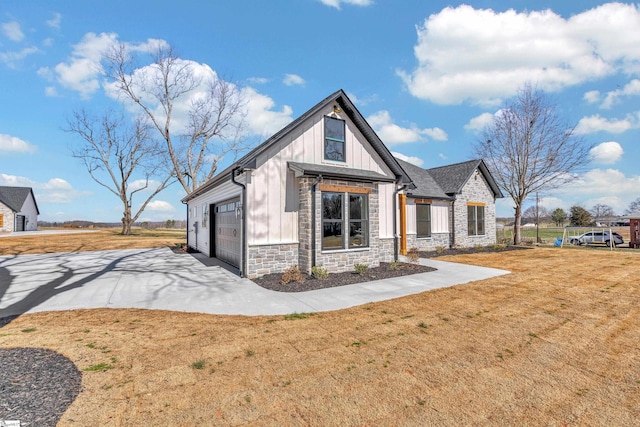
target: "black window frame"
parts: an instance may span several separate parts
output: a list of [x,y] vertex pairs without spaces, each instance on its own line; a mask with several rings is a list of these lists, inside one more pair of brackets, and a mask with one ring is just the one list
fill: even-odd
[[[468,227],[468,236],[482,236],[486,235],[485,205],[474,205],[467,205]],[[481,221],[479,219],[478,212],[482,212]],[[482,231],[480,233],[479,229],[478,224],[481,224]]]
[[[345,120],[340,119],[328,116],[324,116],[324,131],[323,160],[344,163],[346,162],[346,124]],[[341,131],[342,135],[335,135],[333,131],[330,128],[330,123],[335,123],[337,122],[341,123]],[[329,150],[330,147],[337,147],[341,145],[341,150]]]
[[[368,194],[351,192],[337,192],[323,191],[321,194],[321,251],[335,251],[361,249],[370,247],[370,215],[369,198]],[[338,216],[335,209],[331,210],[326,205],[329,197],[337,197],[340,201],[340,211]],[[333,236],[340,236],[340,245],[326,245],[327,238]],[[360,208],[358,214],[359,218],[355,218],[356,214],[351,200],[356,199],[361,200]],[[326,231],[331,230],[335,234],[325,235]],[[329,213],[331,217],[325,217]]]
[[[432,237],[432,215],[431,204],[425,203],[416,203],[416,238],[428,238]],[[418,210],[426,207],[428,210],[428,219],[421,219]],[[427,234],[420,234],[420,223],[424,223],[427,224],[427,228],[428,230]]]

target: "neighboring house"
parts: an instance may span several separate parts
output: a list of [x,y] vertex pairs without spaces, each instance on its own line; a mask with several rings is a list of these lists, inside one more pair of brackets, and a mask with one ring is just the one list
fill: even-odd
[[495,243],[495,197],[502,197],[483,162],[479,160],[427,171],[395,159],[343,91],[339,90],[323,100],[249,153],[183,199],[187,206],[188,246],[238,267],[242,276],[252,278],[271,273],[282,272],[296,264],[306,273],[314,266],[323,266],[331,272],[351,271],[357,262],[371,267],[396,259],[398,253],[406,253],[407,247],[431,248]]
[[39,213],[36,201],[31,188],[27,187],[16,187],[0,186],[0,232],[31,231],[37,230],[37,217]]

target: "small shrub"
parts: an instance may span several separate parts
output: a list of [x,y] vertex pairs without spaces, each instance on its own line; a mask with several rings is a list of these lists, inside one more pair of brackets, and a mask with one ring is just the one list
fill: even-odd
[[192,363],[191,366],[193,369],[200,370],[204,369],[204,368],[206,364],[205,360],[199,360],[199,361]]
[[400,269],[400,262],[397,260],[395,260],[389,263],[390,270],[396,271]]
[[313,277],[320,280],[326,279],[329,277],[329,273],[327,269],[325,267],[321,266],[313,266],[311,270]]
[[435,249],[436,253],[438,254],[442,254],[444,252],[445,248],[442,246],[437,246]]
[[479,251],[483,251],[484,250],[484,246],[480,244],[476,244],[475,246],[475,250]]
[[502,250],[506,248],[506,246],[505,244],[497,243],[495,244],[493,244],[492,247],[495,250]]
[[419,252],[417,247],[413,247],[408,250],[407,255],[406,255],[410,262],[414,263],[418,263],[419,259]]
[[368,265],[359,263],[356,263],[354,266],[355,272],[360,275],[361,275],[367,272],[368,270]]
[[292,282],[303,283],[304,281],[304,277],[298,266],[295,265],[284,271],[280,280],[280,284],[284,285]]

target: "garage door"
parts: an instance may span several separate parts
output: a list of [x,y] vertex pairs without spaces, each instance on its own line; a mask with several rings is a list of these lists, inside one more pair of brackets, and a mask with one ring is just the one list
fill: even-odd
[[239,267],[240,263],[241,245],[241,222],[240,215],[236,214],[239,206],[239,198],[235,198],[221,203],[215,204],[215,256],[220,259],[234,266]]

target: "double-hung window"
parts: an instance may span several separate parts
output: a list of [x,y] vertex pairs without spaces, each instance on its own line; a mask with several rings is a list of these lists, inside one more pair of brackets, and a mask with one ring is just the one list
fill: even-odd
[[355,248],[368,247],[369,241],[368,194],[363,194],[328,192],[322,192],[322,250],[350,249]]
[[324,146],[324,158],[325,160],[345,162],[345,121],[327,116],[325,116],[324,119],[325,141]]
[[470,204],[467,206],[468,214],[468,235],[472,236],[485,234],[484,204]]
[[431,204],[416,204],[416,221],[417,237],[420,238],[431,237]]

